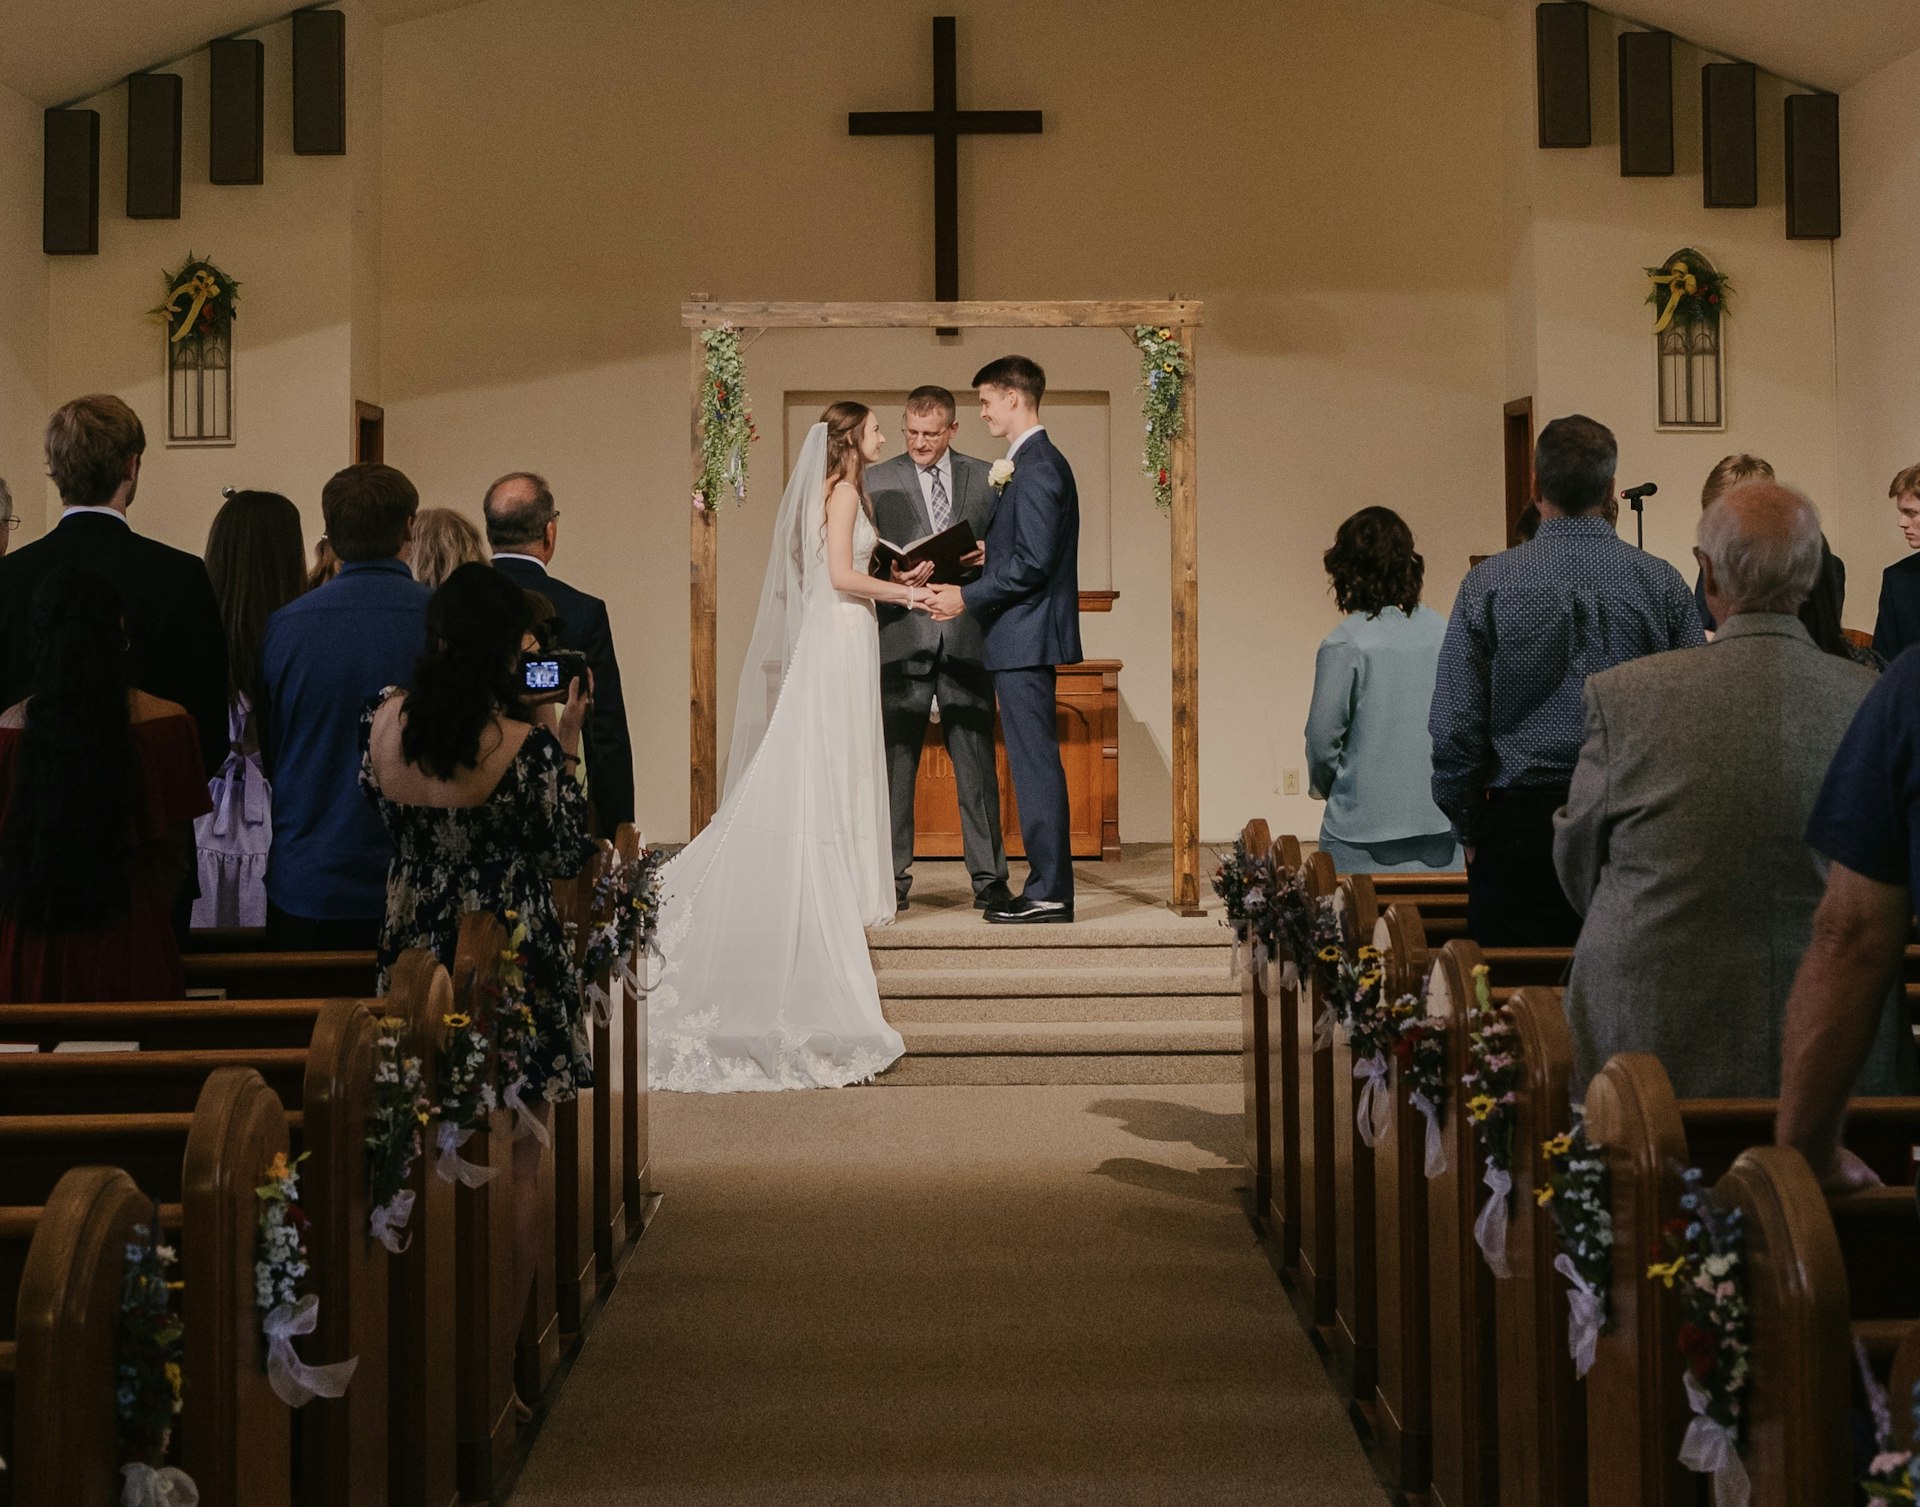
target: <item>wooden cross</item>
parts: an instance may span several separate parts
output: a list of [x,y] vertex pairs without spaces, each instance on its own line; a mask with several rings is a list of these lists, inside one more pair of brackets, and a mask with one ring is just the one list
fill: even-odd
[[933,18],[934,60],[934,101],[930,111],[850,112],[849,133],[855,136],[932,135],[934,147],[934,229],[935,301],[959,301],[957,155],[958,137],[963,134],[1038,134],[1043,129],[1040,111],[961,111],[957,104],[956,21],[952,15]]

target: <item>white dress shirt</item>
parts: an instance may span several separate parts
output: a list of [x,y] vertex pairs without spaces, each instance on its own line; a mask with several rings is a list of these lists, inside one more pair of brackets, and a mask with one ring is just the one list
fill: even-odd
[[494,551],[490,558],[495,561],[506,559],[519,560],[534,564],[540,568],[543,573],[548,573],[548,567],[546,562],[534,556],[514,551]]
[[955,497],[951,451],[949,450],[931,467],[921,467],[917,461],[913,463],[918,479],[927,517],[931,521],[933,517],[932,502],[932,473],[938,471],[949,503],[950,518],[957,515],[957,506]]
[[1045,425],[1034,425],[1022,433],[1013,441],[1008,450],[1006,458],[1011,461],[1017,452],[1032,436],[1044,432]]
[[111,517],[130,527],[124,512],[110,505],[76,506],[64,506],[59,517],[62,523],[68,518],[77,515],[103,515]]

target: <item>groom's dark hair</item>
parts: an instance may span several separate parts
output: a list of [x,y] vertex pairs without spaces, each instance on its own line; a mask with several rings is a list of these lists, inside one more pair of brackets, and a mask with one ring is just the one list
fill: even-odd
[[973,378],[973,386],[991,385],[1019,392],[1037,408],[1042,400],[1046,387],[1046,375],[1038,363],[1024,356],[1012,355],[1000,358],[984,366]]

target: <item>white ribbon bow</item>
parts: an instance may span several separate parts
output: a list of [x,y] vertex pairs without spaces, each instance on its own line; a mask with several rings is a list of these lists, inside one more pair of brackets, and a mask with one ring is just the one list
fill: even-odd
[[415,1190],[408,1188],[397,1191],[388,1202],[373,1210],[370,1219],[370,1235],[395,1255],[404,1253],[410,1243],[410,1235],[403,1237],[416,1197]]
[[1707,1415],[1708,1395],[1690,1371],[1683,1373],[1683,1383],[1695,1414],[1683,1438],[1678,1457],[1681,1463],[1694,1472],[1713,1475],[1713,1495],[1715,1507],[1749,1507],[1751,1483],[1739,1454],[1734,1431]]
[[474,1132],[470,1129],[462,1128],[449,1121],[443,1120],[437,1123],[435,1140],[437,1152],[435,1171],[444,1181],[457,1182],[470,1188],[483,1186],[498,1174],[498,1168],[471,1163],[460,1157],[459,1152]]
[[544,1147],[551,1145],[551,1136],[546,1126],[524,1102],[520,1092],[526,1085],[525,1079],[519,1079],[509,1086],[503,1096],[503,1103],[515,1112],[514,1139],[518,1140],[530,1135]]
[[610,1020],[612,1000],[608,990],[596,980],[587,984],[585,992],[591,1013],[591,1019],[594,1026],[603,1028]]
[[1503,1279],[1510,1276],[1506,1253],[1509,1218],[1508,1200],[1512,1187],[1511,1173],[1488,1164],[1482,1180],[1492,1193],[1475,1221],[1474,1237],[1495,1276]]
[[1448,1166],[1441,1126],[1441,1115],[1437,1106],[1422,1093],[1415,1091],[1410,1096],[1410,1101],[1425,1119],[1424,1176],[1431,1179],[1444,1173]]
[[1331,1003],[1325,1005],[1315,1023],[1313,1046],[1316,1051],[1329,1047],[1334,1042],[1337,1023],[1337,1017]]
[[1280,987],[1284,989],[1297,989],[1299,984],[1299,971],[1295,958],[1288,956],[1281,967]]
[[1354,1061],[1353,1078],[1366,1080],[1356,1107],[1356,1126],[1363,1142],[1369,1147],[1377,1146],[1390,1126],[1392,1102],[1388,1084],[1389,1064],[1383,1053],[1376,1052],[1371,1057]]
[[195,1507],[200,1498],[197,1486],[183,1470],[169,1466],[156,1468],[137,1462],[122,1466],[123,1482],[120,1507]]
[[319,1366],[309,1366],[300,1359],[293,1346],[293,1338],[312,1333],[317,1325],[318,1294],[309,1293],[295,1304],[282,1303],[267,1314],[261,1327],[268,1342],[267,1372],[270,1385],[277,1396],[290,1407],[297,1408],[316,1397],[336,1398],[344,1393],[357,1366],[357,1358]]
[[1584,1378],[1594,1363],[1597,1341],[1606,1320],[1606,1295],[1591,1284],[1578,1272],[1569,1254],[1562,1252],[1555,1258],[1554,1267],[1570,1283],[1568,1334],[1569,1353],[1574,1365],[1576,1379]]

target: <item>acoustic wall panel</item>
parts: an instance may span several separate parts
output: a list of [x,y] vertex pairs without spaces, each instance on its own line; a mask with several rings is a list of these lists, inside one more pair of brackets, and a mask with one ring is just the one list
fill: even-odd
[[96,110],[48,109],[43,116],[43,251],[50,255],[98,254],[99,147],[100,117]]
[[1833,239],[1841,234],[1839,119],[1839,96],[1831,94],[1790,94],[1785,99],[1785,146],[1786,232],[1789,238]]
[[1627,31],[1618,38],[1620,169],[1623,176],[1668,176],[1675,172],[1673,123],[1672,34],[1661,31]]
[[160,73],[132,74],[127,81],[127,138],[126,215],[133,219],[177,219],[181,213],[183,79],[179,75]]
[[346,90],[345,13],[335,10],[302,10],[292,15],[293,99],[293,147],[296,154],[337,155],[346,153]]
[[216,184],[258,184],[264,182],[264,46],[260,41],[227,39],[209,45],[209,181]]
[[1588,6],[1580,0],[1553,0],[1536,6],[1536,57],[1539,143],[1541,147],[1584,147],[1591,143],[1591,105],[1589,71]]
[[1746,62],[1707,63],[1702,70],[1703,207],[1749,208],[1758,204],[1756,67]]

